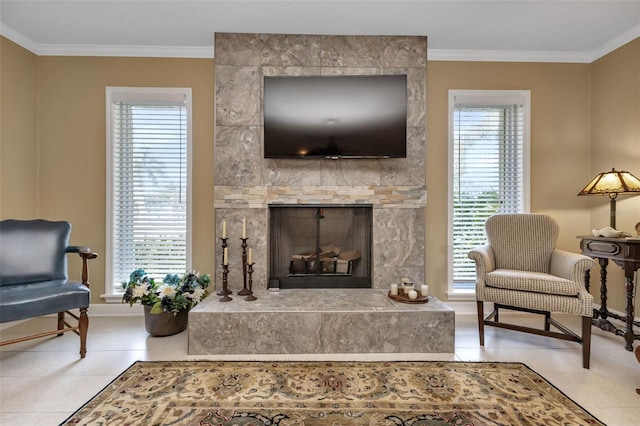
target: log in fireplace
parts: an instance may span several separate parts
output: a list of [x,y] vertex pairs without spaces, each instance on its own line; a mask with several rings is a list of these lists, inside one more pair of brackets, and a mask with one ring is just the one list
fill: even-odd
[[269,206],[269,288],[371,288],[372,230],[372,206],[359,204],[355,205],[274,205]]

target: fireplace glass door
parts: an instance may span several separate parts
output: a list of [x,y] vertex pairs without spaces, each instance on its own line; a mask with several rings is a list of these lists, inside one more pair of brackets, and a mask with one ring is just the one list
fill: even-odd
[[306,205],[302,206],[272,205],[269,210],[269,288],[371,288],[372,207],[368,205]]

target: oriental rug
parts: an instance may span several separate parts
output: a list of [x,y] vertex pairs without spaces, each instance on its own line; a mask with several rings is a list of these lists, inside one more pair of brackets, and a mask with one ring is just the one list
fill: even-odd
[[603,424],[539,375],[522,363],[416,362],[232,362],[207,361],[140,362],[135,363],[96,396],[64,422],[68,425],[196,425],[200,426],[325,425],[389,425],[433,426],[448,425],[599,425]]

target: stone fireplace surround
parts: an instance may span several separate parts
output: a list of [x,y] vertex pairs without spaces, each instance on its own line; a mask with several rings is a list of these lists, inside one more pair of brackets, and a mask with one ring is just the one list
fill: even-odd
[[[416,304],[399,303],[387,297],[388,286],[402,277],[411,277],[417,284],[425,281],[425,216],[426,194],[425,179],[426,37],[284,35],[268,34],[224,34],[215,35],[215,166],[214,205],[216,217],[216,242],[220,236],[222,220],[227,221],[230,271],[229,280],[233,301],[222,303],[212,294],[189,313],[189,353],[193,355],[219,354],[224,355],[312,354],[421,353],[452,353],[454,348],[455,311],[433,297],[428,303]],[[266,160],[262,154],[262,76],[271,75],[387,74],[406,73],[408,77],[407,159],[351,160]],[[298,289],[267,291],[268,208],[270,204],[290,205],[371,205],[373,214],[372,289]],[[258,300],[248,302],[236,294],[242,283],[240,236],[244,217],[247,221],[248,246],[254,250],[254,287]],[[219,265],[215,281],[221,286],[221,269]],[[218,249],[218,265],[223,256]]]
[[[215,166],[214,205],[216,217],[216,241],[219,241],[222,220],[227,222],[229,242],[229,283],[242,283],[240,241],[243,217],[247,220],[248,245],[254,249],[254,288],[267,289],[268,208],[270,204],[369,204],[373,206],[373,253],[372,288],[384,289],[401,277],[410,277],[416,282],[424,282],[425,216],[426,61],[427,38],[419,36],[347,36],[216,33],[215,38]],[[408,88],[407,159],[346,159],[340,160],[310,159],[264,159],[262,144],[262,83],[264,75],[348,75],[395,74],[407,74]],[[220,261],[216,277],[221,277]],[[223,256],[218,248],[218,259]]]

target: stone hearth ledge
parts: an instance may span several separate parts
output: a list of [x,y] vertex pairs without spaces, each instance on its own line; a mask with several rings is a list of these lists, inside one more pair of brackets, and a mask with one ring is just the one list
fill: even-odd
[[396,302],[387,297],[387,289],[291,289],[274,292],[263,290],[254,292],[258,300],[251,302],[245,301],[243,296],[231,295],[234,301],[222,303],[214,293],[189,312],[189,355],[246,354],[320,354],[343,353],[454,353],[455,321],[454,310],[433,296],[425,304],[408,304]]

